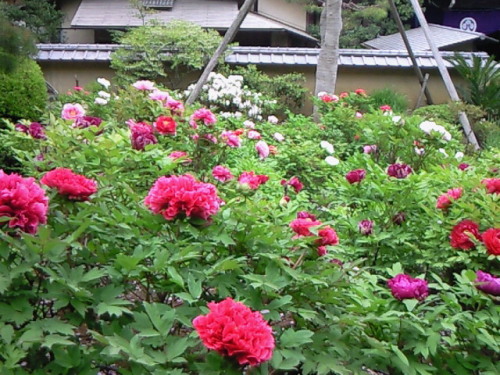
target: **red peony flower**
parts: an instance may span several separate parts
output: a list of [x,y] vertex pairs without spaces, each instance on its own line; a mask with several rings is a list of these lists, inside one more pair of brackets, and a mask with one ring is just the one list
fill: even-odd
[[297,218],[303,219],[308,218],[314,221],[316,221],[316,216],[306,211],[301,211],[297,213]]
[[469,250],[475,246],[474,242],[470,238],[470,236],[474,236],[477,240],[481,240],[481,236],[479,232],[479,226],[474,222],[470,220],[462,220],[461,222],[454,226],[450,235],[450,243],[452,247],[461,249],[465,250]]
[[275,344],[272,329],[264,319],[260,312],[253,312],[250,308],[239,302],[235,302],[232,298],[228,298],[218,303],[211,302],[207,304],[210,311],[207,315],[197,316],[193,321],[193,325],[200,337],[203,343],[208,349],[215,350],[223,356],[233,357],[240,365],[246,365],[255,366],[270,359],[272,357]]
[[486,293],[490,294],[494,296],[500,296],[500,278],[492,275],[488,273],[478,270],[476,276],[475,282],[476,284],[476,288]]
[[380,109],[384,112],[388,112],[393,110],[392,109],[391,106],[387,105],[383,105],[378,108]]
[[300,180],[296,177],[295,176],[288,180],[281,180],[281,185],[285,187],[287,186],[291,186],[295,191],[298,194],[303,188],[304,187]]
[[311,226],[312,227],[321,225],[321,222],[316,220],[312,220],[311,218],[297,218],[292,221],[289,225],[292,230],[297,234],[294,238],[297,238],[305,236],[311,236],[313,235],[310,231]]
[[129,120],[128,122],[131,133],[130,137],[131,139],[132,148],[136,150],[143,151],[147,145],[152,144],[157,144],[158,141],[154,134],[154,129],[148,124],[140,122],[136,124],[133,120]]
[[215,179],[221,182],[226,182],[234,178],[229,169],[225,167],[219,165],[215,167],[214,167],[212,171],[212,174]]
[[480,182],[486,187],[488,193],[491,194],[500,194],[500,178],[486,178],[488,179],[484,179]]
[[85,176],[74,173],[71,169],[63,168],[57,168],[46,173],[39,182],[45,185],[57,189],[58,193],[62,195],[66,195],[69,199],[83,201],[88,200],[89,196],[93,194],[97,191],[97,183],[93,180],[86,178]]
[[320,246],[326,246],[330,245],[331,246],[339,244],[339,239],[337,234],[335,230],[329,226],[325,226],[325,227],[319,230],[317,235],[321,237],[318,241],[317,239],[317,244]]
[[158,132],[159,133],[163,135],[176,135],[176,130],[177,124],[175,120],[171,117],[169,116],[159,116],[154,124],[155,128]]
[[409,174],[413,172],[412,168],[409,166],[405,164],[393,163],[395,164],[390,165],[387,170],[387,174],[392,177],[399,178],[397,179],[402,179],[406,178]]
[[146,206],[155,214],[160,214],[167,220],[172,220],[182,215],[207,220],[219,210],[222,200],[217,196],[217,192],[215,186],[209,183],[198,182],[193,176],[186,174],[187,175],[164,177],[157,179],[144,201]]
[[355,94],[359,95],[366,96],[366,90],[361,88],[355,90]]
[[411,299],[424,300],[428,295],[428,285],[426,281],[422,279],[413,278],[408,275],[404,274],[398,274],[393,278],[388,280],[387,283],[390,289],[392,294],[396,299],[400,300],[407,299]]
[[491,228],[482,233],[482,239],[486,247],[489,254],[493,255],[500,256],[500,228]]
[[97,127],[101,125],[102,121],[102,119],[98,117],[88,116],[81,116],[76,118],[74,123],[72,126],[75,128],[87,128],[91,126],[95,126]]
[[352,184],[360,182],[364,179],[366,175],[366,171],[363,169],[358,169],[348,172],[345,176],[345,177],[350,184]]
[[[36,183],[34,178],[24,178],[17,174],[6,174],[0,168],[0,218],[11,218],[8,222],[10,228],[18,227],[26,233],[35,234],[40,224],[45,224],[47,220],[48,200],[43,189]],[[1,226],[6,222],[0,222]]]
[[247,187],[253,190],[257,189],[260,185],[266,183],[269,179],[270,178],[266,175],[257,175],[252,171],[248,172],[244,172],[240,175],[238,179],[238,183],[243,186]]
[[467,167],[468,169],[470,165],[466,163],[462,163],[458,165],[458,168],[463,171],[467,169]]
[[440,209],[444,209],[448,208],[451,204],[452,200],[456,200],[460,198],[462,195],[463,189],[461,188],[456,188],[452,189],[449,189],[446,193],[439,196],[436,204],[436,208]]

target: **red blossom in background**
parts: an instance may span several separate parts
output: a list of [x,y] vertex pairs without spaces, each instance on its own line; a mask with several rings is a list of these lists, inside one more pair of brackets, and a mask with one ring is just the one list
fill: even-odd
[[488,193],[491,194],[500,194],[500,178],[486,178],[488,179],[484,179],[480,182],[486,187]]
[[348,172],[345,176],[346,180],[351,184],[358,183],[362,181],[365,177],[366,175],[366,171],[363,169],[358,169]]
[[177,124],[175,120],[171,117],[169,116],[159,116],[155,122],[153,124],[156,130],[159,133],[163,135],[176,135],[176,130]]
[[257,175],[252,171],[249,172],[244,172],[239,176],[238,181],[239,184],[245,186],[253,190],[257,189],[259,186],[265,183],[270,179],[267,175]]
[[456,200],[460,198],[462,196],[463,190],[462,188],[455,188],[447,190],[447,193],[443,194],[437,198],[436,208],[440,209],[444,209],[448,208],[451,204],[452,200]]
[[450,235],[450,243],[452,247],[461,249],[465,250],[469,250],[475,246],[474,242],[470,239],[470,235],[474,237],[478,240],[481,240],[481,236],[479,232],[479,228],[478,224],[470,220],[462,220],[461,222],[454,226]]
[[349,96],[349,93],[347,92],[342,92],[339,94],[339,98],[341,99],[345,98]]
[[36,139],[46,139],[45,131],[44,130],[43,125],[37,122],[33,122],[28,126],[19,123],[15,125],[15,129],[18,131],[28,134],[32,137]]
[[338,245],[339,243],[339,238],[335,230],[329,226],[325,226],[325,227],[321,229],[318,232],[318,236],[321,238],[317,240],[316,244],[320,246],[331,246]]
[[488,273],[478,270],[476,274],[476,278],[474,282],[477,289],[478,289],[488,294],[495,296],[500,296],[500,278],[494,276]]
[[458,168],[463,171],[470,167],[470,165],[466,163],[462,163],[458,165]]
[[292,230],[297,234],[294,238],[297,238],[305,236],[310,236],[314,235],[310,232],[310,227],[318,226],[322,224],[321,222],[316,220],[312,220],[311,218],[298,218],[291,221],[289,225]]
[[272,357],[275,344],[272,329],[264,319],[260,312],[254,312],[249,308],[240,302],[236,302],[230,298],[228,298],[218,303],[211,302],[207,304],[210,311],[207,315],[197,316],[193,321],[193,325],[204,345],[209,349],[214,350],[223,356],[233,357],[240,365],[246,365],[255,366],[270,359]]
[[500,256],[500,228],[491,228],[482,233],[482,239],[487,250],[489,254],[497,256]]
[[49,187],[57,189],[59,194],[67,196],[69,198],[67,199],[84,201],[89,199],[90,195],[94,194],[97,190],[97,184],[94,180],[86,178],[85,176],[74,173],[71,169],[63,168],[57,168],[46,173],[39,182]]
[[383,105],[378,108],[384,112],[387,112],[392,111],[392,107],[388,105]]
[[326,103],[334,102],[338,102],[339,101],[339,97],[335,95],[326,93],[327,92],[321,92],[317,94],[320,100]]
[[224,183],[234,178],[229,169],[220,165],[213,167],[212,174],[212,176],[217,180]]
[[426,281],[422,279],[414,278],[408,275],[404,274],[398,274],[393,278],[388,280],[387,283],[390,289],[392,294],[396,299],[400,300],[407,299],[412,299],[423,300],[429,295],[428,289],[428,285]]
[[355,94],[363,96],[366,96],[367,94],[365,89],[360,88],[355,90]]
[[137,123],[133,120],[129,120],[128,122],[131,133],[130,137],[132,146],[133,149],[141,151],[145,149],[146,145],[153,144],[157,144],[158,140],[154,134],[154,130],[152,126],[148,124],[141,122]]
[[217,196],[217,192],[215,186],[209,183],[198,182],[193,176],[186,174],[187,175],[164,177],[157,179],[144,201],[146,206],[155,214],[160,214],[167,220],[172,220],[182,215],[189,217],[207,220],[219,210],[222,200]]
[[413,172],[412,168],[409,166],[405,164],[393,163],[395,164],[390,165],[387,170],[387,174],[392,177],[399,178],[397,179],[402,179],[406,178],[409,174]]
[[285,187],[290,186],[294,189],[297,194],[302,190],[304,186],[298,178],[299,177],[294,176],[289,180],[288,181],[284,179],[282,180],[281,181],[281,185]]
[[26,233],[35,234],[40,224],[45,224],[47,220],[48,200],[44,190],[36,183],[34,178],[25,178],[17,174],[6,174],[0,168],[0,218],[11,218],[6,222],[0,223],[0,225],[8,223],[10,228],[18,227]]

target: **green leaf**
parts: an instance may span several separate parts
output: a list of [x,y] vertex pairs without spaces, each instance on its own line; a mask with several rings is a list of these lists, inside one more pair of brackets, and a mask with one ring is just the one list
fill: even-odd
[[410,365],[408,360],[406,356],[404,354],[397,346],[393,345],[391,345],[391,348],[392,350],[401,361],[407,366],[409,366]]
[[281,347],[285,348],[290,347],[295,347],[310,343],[314,341],[310,338],[315,334],[311,331],[307,330],[303,330],[295,331],[292,329],[288,329],[281,335],[280,339]]
[[170,276],[173,282],[182,287],[184,287],[184,281],[182,277],[174,267],[171,266],[167,268],[168,273]]
[[419,302],[418,300],[414,299],[406,299],[402,301],[405,305],[408,312],[412,312],[415,307],[416,307]]
[[200,296],[202,292],[202,285],[201,280],[196,280],[192,274],[189,274],[188,279],[188,288],[189,292],[194,299],[198,299]]

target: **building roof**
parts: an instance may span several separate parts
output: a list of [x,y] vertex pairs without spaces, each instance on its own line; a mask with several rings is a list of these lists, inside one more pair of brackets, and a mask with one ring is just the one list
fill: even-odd
[[[156,20],[166,23],[176,20],[183,20],[191,22],[205,28],[224,30],[229,28],[238,13],[238,2],[229,0],[177,0],[170,10],[161,10],[145,16],[145,21]],[[138,13],[127,0],[82,0],[71,22],[71,26],[75,28],[120,28],[138,26],[142,26],[143,22]],[[315,41],[314,37],[301,30],[255,13],[249,12],[239,30],[248,31],[287,31]]]
[[[438,49],[473,40],[488,38],[485,34],[477,32],[466,31],[451,27],[433,24],[428,24],[434,41]],[[375,49],[382,50],[406,50],[403,40],[399,32],[397,33],[385,36],[381,36],[363,43],[364,46]],[[405,31],[413,51],[429,51],[430,49],[421,26],[417,28]]]
[[[315,66],[317,62],[320,49],[314,48],[253,47],[231,47],[231,54],[226,57],[226,62],[230,64],[286,65],[307,66]],[[119,46],[114,44],[39,44],[37,60],[41,62],[48,61],[81,61],[108,62],[111,58],[111,53]],[[347,67],[384,67],[409,68],[413,65],[406,51],[380,50],[341,49],[339,65]],[[436,68],[437,64],[431,52],[421,51],[415,53],[419,66],[423,68]],[[468,59],[475,55],[484,58],[489,56],[485,53],[462,52],[461,55]],[[449,52],[441,52],[442,57],[451,57],[455,53]],[[444,62],[449,67],[453,66],[448,62]]]

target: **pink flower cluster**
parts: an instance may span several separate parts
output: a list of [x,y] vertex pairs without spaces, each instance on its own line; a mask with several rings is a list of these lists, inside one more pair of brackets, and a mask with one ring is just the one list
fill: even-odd
[[94,194],[97,190],[97,183],[93,180],[86,178],[85,176],[74,173],[71,169],[63,168],[57,168],[46,173],[39,182],[49,187],[56,188],[59,194],[68,196],[68,199],[84,201],[89,199],[90,195]]
[[295,193],[299,194],[298,193],[304,188],[304,186],[298,177],[294,176],[293,177],[288,180],[289,181],[285,180],[286,179],[281,180],[281,185],[285,187],[285,192],[288,186],[289,186],[294,189]]
[[455,188],[447,190],[447,193],[440,195],[437,200],[436,207],[436,208],[441,209],[446,209],[451,205],[452,201],[452,200],[456,200],[460,198],[462,196],[463,190],[462,188]]
[[233,357],[240,365],[246,365],[255,366],[263,362],[267,361],[272,357],[275,344],[272,329],[264,319],[260,312],[254,312],[245,305],[230,298],[228,298],[218,303],[211,302],[207,304],[210,311],[207,315],[197,316],[193,321],[193,325],[203,343],[208,349],[215,350],[223,356]]
[[270,178],[266,175],[256,175],[253,170],[248,172],[244,172],[239,176],[238,181],[238,182],[241,186],[246,187],[252,190],[258,189],[260,185],[265,184],[269,179]]
[[486,178],[488,179],[484,179],[480,182],[486,187],[488,193],[491,194],[500,194],[500,178]]
[[32,234],[36,234],[39,224],[45,224],[47,220],[48,200],[43,189],[35,182],[34,178],[24,178],[17,174],[7,174],[0,170],[0,218],[10,218],[7,223],[11,229],[17,227],[23,231]]
[[212,174],[212,176],[217,180],[223,183],[233,179],[234,177],[229,169],[220,165],[213,167]]
[[45,131],[44,130],[43,125],[37,122],[33,122],[28,126],[19,123],[15,125],[15,129],[18,131],[28,134],[32,137],[36,139],[46,139]]
[[427,282],[423,279],[413,278],[411,276],[404,274],[399,274],[386,282],[391,290],[392,295],[399,300],[407,299],[411,299],[424,300],[429,294]]
[[171,220],[183,216],[207,220],[219,210],[222,201],[218,196],[215,186],[209,183],[198,182],[193,176],[186,174],[187,175],[164,177],[157,179],[144,201],[146,206],[155,214],[160,214],[167,220]]
[[[307,237],[315,235],[309,230],[313,227],[318,227],[322,225],[321,221],[317,220],[316,216],[306,211],[297,212],[297,218],[292,221],[289,225],[290,227],[296,234],[293,238]],[[340,242],[338,236],[335,230],[329,226],[326,226],[318,230],[319,239],[314,242],[318,246],[317,250],[319,257],[327,254],[326,246],[331,246],[336,245]]]
[[198,127],[198,123],[202,121],[204,125],[209,126],[210,126],[216,123],[217,121],[216,117],[209,109],[205,108],[201,108],[197,110],[190,116],[189,123],[190,124],[192,128],[197,129]]
[[154,134],[154,128],[150,125],[146,123],[142,122],[137,123],[130,119],[127,123],[129,126],[131,132],[130,136],[132,148],[139,151],[143,151],[147,145],[152,144],[157,144],[158,140]]

